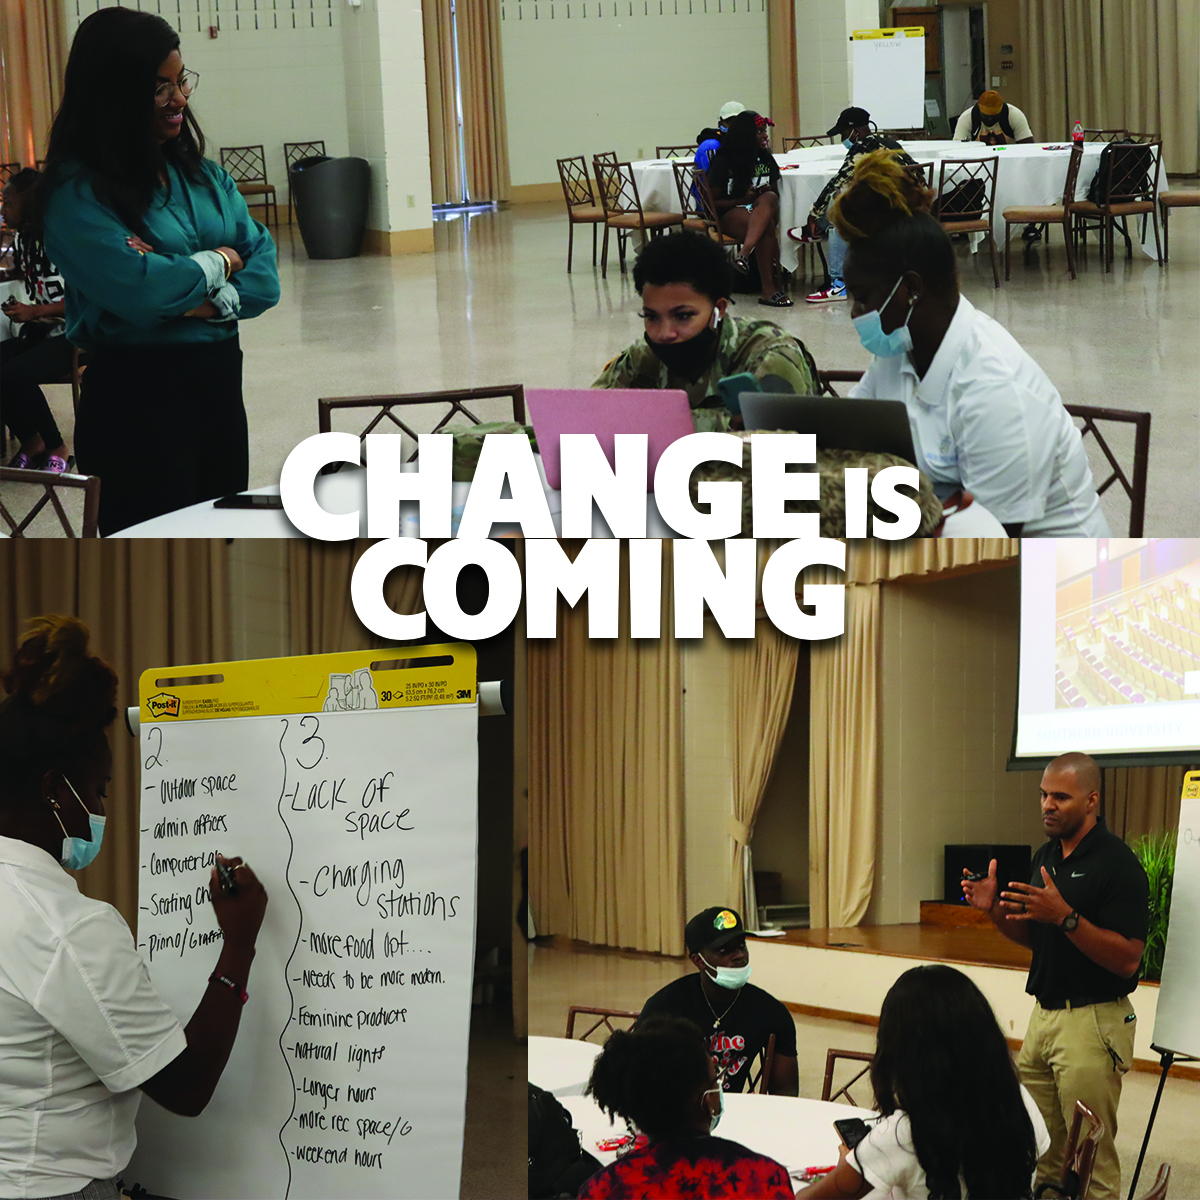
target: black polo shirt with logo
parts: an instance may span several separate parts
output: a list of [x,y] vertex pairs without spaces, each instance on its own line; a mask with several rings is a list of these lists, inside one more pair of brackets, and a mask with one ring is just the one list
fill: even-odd
[[[1030,883],[1039,887],[1045,886],[1039,869],[1044,865],[1067,904],[1098,928],[1117,932],[1127,938],[1145,941],[1148,930],[1148,880],[1139,860],[1125,842],[1107,829],[1102,817],[1065,860],[1060,839],[1052,839],[1033,855]],[[1026,991],[1044,1003],[1060,1008],[1063,1000],[1098,1001],[1128,995],[1137,987],[1138,973],[1124,979],[1097,964],[1076,947],[1060,927],[1032,921],[1032,960]]]

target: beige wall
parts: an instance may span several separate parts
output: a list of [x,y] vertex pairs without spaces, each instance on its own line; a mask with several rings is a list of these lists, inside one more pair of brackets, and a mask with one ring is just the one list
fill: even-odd
[[798,88],[801,132],[806,136],[819,135],[832,125],[841,111],[851,104],[852,87],[850,34],[855,30],[880,27],[880,10],[876,0],[795,0],[796,37],[798,54]]
[[1019,574],[1015,565],[941,581],[885,585],[882,598],[883,631],[881,748],[882,814],[878,829],[875,891],[865,922],[881,924],[918,921],[920,901],[941,896],[944,844],[971,842],[1027,843],[1036,848],[1043,840],[1033,774],[1005,772],[1015,706],[1019,609]]

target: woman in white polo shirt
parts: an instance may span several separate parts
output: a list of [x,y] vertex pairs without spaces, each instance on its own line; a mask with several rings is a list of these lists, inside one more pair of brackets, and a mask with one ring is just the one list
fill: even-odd
[[1015,536],[1105,536],[1109,534],[1080,435],[1049,378],[1006,330],[960,295],[953,243],[929,211],[933,195],[884,150],[860,158],[850,185],[833,203],[829,215],[849,244],[844,270],[853,320],[864,347],[875,357],[850,396],[902,400],[907,408],[920,469],[928,474],[942,499],[962,488],[971,493]]
[[194,1116],[205,1107],[217,1084],[235,1039],[267,895],[251,871],[237,859],[227,860],[237,873],[238,894],[230,897],[217,887],[215,869],[210,890],[224,940],[216,968],[186,1029],[157,995],[127,925],[112,906],[83,896],[66,870],[84,868],[101,848],[112,759],[105,731],[115,717],[116,676],[108,665],[88,651],[88,631],[72,617],[37,617],[17,651],[12,669],[0,675],[8,697],[0,705],[0,1037],[0,1196],[7,1200],[51,1197],[107,1200],[118,1196],[116,1181],[135,1148],[134,1120],[142,1091],[172,1112]]

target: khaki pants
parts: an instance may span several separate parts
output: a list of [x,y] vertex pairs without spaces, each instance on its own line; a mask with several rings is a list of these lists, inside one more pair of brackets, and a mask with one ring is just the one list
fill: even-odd
[[1120,1194],[1120,1164],[1114,1142],[1117,1126],[1117,1112],[1123,1077],[1132,1064],[1136,1023],[1130,999],[1126,998],[1073,1009],[1047,1010],[1035,1005],[1018,1060],[1019,1076],[1038,1106],[1051,1136],[1051,1147],[1038,1163],[1037,1182],[1059,1182],[1075,1101],[1082,1100],[1103,1122],[1089,1198],[1118,1198]]

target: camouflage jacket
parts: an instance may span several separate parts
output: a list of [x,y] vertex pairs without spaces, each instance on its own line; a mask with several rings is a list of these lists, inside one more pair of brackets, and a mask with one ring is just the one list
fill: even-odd
[[730,415],[718,393],[718,380],[737,374],[750,373],[760,382],[768,378],[778,379],[796,394],[814,394],[818,391],[817,373],[814,361],[803,343],[770,320],[753,318],[741,319],[727,315],[721,324],[716,355],[708,369],[695,381],[672,375],[644,340],[632,344],[607,365],[592,387],[659,390],[671,388],[685,391],[696,420],[697,433],[727,430]]
[[882,149],[890,149],[898,152],[897,160],[905,166],[917,166],[916,162],[894,139],[878,133],[871,133],[854,143],[848,151],[842,165],[833,178],[828,181],[812,207],[811,216],[815,218],[824,217],[833,198],[851,182],[856,161],[866,154]]

